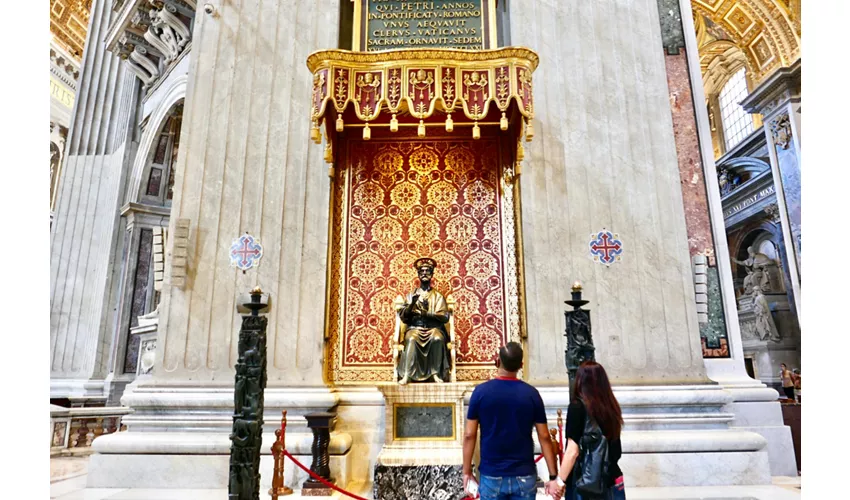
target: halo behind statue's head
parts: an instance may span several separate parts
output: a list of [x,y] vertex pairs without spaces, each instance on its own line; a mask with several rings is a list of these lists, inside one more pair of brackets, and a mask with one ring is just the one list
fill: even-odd
[[423,267],[430,267],[432,271],[437,267],[437,263],[434,259],[426,257],[417,259],[414,263],[414,267],[417,271]]

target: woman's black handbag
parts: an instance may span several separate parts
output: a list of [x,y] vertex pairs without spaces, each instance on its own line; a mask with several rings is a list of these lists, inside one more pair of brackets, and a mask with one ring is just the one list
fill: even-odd
[[591,497],[603,495],[607,491],[609,483],[608,441],[598,426],[588,416],[585,420],[585,428],[579,444],[579,455],[573,469],[573,475],[576,490],[579,494]]

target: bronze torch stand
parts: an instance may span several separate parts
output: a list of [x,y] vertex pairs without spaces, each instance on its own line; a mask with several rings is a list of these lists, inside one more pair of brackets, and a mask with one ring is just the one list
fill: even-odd
[[272,481],[272,488],[269,490],[272,500],[276,500],[281,496],[289,495],[293,493],[292,489],[284,485],[284,457],[283,452],[285,449],[285,430],[287,422],[286,418],[287,410],[282,411],[282,420],[281,429],[275,429],[276,442],[272,445],[272,453],[274,460],[274,471]]

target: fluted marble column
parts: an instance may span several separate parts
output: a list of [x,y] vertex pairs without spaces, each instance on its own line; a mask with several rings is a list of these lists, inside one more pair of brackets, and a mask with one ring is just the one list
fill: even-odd
[[[564,361],[563,313],[571,282],[582,280],[592,314],[597,357],[618,384],[664,384],[701,383],[706,381],[700,345],[688,243],[656,0],[611,1],[544,0],[511,5],[511,44],[534,47],[542,61],[534,76],[536,138],[527,148],[522,179],[523,226],[528,322],[529,376],[533,382],[567,383]],[[619,234],[624,246],[623,260],[608,267],[591,261],[588,246],[591,234],[604,228]]]
[[137,92],[136,81],[117,57],[106,51],[103,40],[113,14],[110,0],[94,0],[77,96],[75,101],[55,208],[56,214],[51,230],[51,305],[50,309],[51,361],[51,397],[104,396],[104,380],[108,371],[109,344],[120,270],[120,244],[121,232],[119,211],[126,174],[125,164],[136,148],[133,135]]

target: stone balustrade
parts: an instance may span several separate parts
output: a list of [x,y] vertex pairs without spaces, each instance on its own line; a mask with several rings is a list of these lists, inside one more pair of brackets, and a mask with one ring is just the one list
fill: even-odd
[[98,407],[66,408],[51,404],[51,455],[66,455],[87,454],[92,452],[91,447],[93,440],[102,435],[118,432],[127,429],[120,421],[123,416],[133,411],[127,407]]

